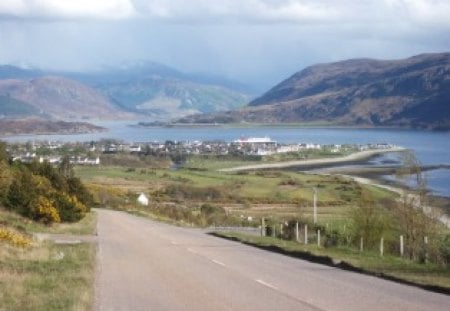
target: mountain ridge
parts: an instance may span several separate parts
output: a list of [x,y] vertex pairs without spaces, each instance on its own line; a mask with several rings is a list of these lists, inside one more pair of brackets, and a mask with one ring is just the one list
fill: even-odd
[[[30,105],[38,109],[40,117],[50,117],[62,119],[88,119],[92,118],[107,119],[152,118],[158,120],[166,120],[191,114],[229,110],[242,106],[248,103],[250,95],[239,90],[245,87],[230,80],[218,78],[210,78],[196,74],[183,73],[164,65],[148,62],[143,62],[120,67],[114,67],[88,72],[67,72],[47,71],[35,69],[26,69],[9,65],[0,66],[0,94],[5,102],[7,97],[21,103],[25,112],[25,105]],[[11,105],[4,104],[0,109],[0,116],[7,117],[18,117],[16,109],[11,109]],[[25,115],[30,116],[30,108]],[[43,81],[47,83],[38,83]]]
[[201,115],[180,119],[184,123],[212,123],[220,121],[233,122],[268,123],[326,122],[339,125],[386,126],[450,129],[450,53],[437,53],[435,54],[423,54],[400,60],[354,59],[310,66],[298,72],[275,86],[261,96],[250,102],[247,107],[232,112],[207,115]]

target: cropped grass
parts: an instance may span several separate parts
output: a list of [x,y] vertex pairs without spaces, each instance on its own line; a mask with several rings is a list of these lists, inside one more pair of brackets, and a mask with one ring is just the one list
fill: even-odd
[[382,257],[376,252],[361,252],[355,249],[347,247],[337,247],[329,248],[319,247],[315,244],[309,244],[307,245],[292,241],[281,240],[273,237],[264,237],[232,232],[220,232],[215,234],[251,245],[268,249],[280,249],[288,253],[293,256],[301,258],[327,256],[331,258],[333,262],[337,263],[344,262],[354,267],[370,274],[396,279],[417,285],[423,287],[438,287],[445,292],[450,293],[450,267],[430,263],[424,264],[418,263],[398,256],[386,255]]

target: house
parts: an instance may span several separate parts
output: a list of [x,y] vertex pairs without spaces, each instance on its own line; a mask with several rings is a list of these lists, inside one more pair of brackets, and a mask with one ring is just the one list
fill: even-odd
[[142,150],[141,145],[130,145],[129,148],[129,152],[132,153],[140,153]]
[[143,206],[148,206],[149,202],[149,200],[147,196],[143,193],[141,193],[137,199],[137,203]]

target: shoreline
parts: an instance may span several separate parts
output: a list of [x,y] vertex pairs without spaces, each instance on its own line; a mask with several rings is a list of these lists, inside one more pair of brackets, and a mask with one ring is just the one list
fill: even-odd
[[[396,193],[402,197],[405,193],[404,189],[394,185],[382,184],[379,180],[375,180],[365,177],[356,176],[341,174],[337,174],[345,178],[347,178],[357,182],[358,183],[366,185],[373,186],[390,191]],[[441,212],[437,219],[446,226],[450,229],[450,218],[445,212],[441,210]],[[434,206],[423,206],[424,212],[427,214],[433,215],[433,209],[437,207]],[[408,194],[408,196],[413,196],[415,199],[418,196],[414,194]]]
[[294,167],[310,167],[326,165],[342,164],[363,161],[373,157],[380,154],[394,152],[401,152],[407,149],[400,147],[395,148],[370,150],[356,152],[349,155],[333,158],[311,159],[301,160],[297,160],[273,163],[267,163],[234,167],[218,170],[221,172],[236,172],[249,170],[270,169],[276,169]]

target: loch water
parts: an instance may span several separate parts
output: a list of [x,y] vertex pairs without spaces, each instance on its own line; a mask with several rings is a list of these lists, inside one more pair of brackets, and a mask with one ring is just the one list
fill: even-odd
[[[215,140],[232,141],[241,137],[262,137],[267,136],[280,143],[307,143],[330,144],[353,144],[386,143],[397,145],[413,150],[423,165],[450,165],[450,132],[437,132],[400,129],[367,129],[345,128],[310,128],[288,127],[222,127],[218,126],[204,127],[145,127],[131,126],[134,122],[126,121],[107,122],[96,122],[95,124],[105,127],[108,131],[99,133],[75,135],[25,135],[0,137],[0,139],[11,142],[40,141],[48,140],[53,141],[87,141],[111,138],[122,140],[128,142],[145,142],[156,141],[163,142],[167,140],[178,141],[211,141]],[[450,197],[450,169],[440,169],[427,172],[428,182],[431,191],[436,194]]]

